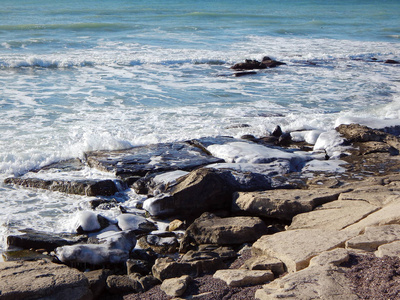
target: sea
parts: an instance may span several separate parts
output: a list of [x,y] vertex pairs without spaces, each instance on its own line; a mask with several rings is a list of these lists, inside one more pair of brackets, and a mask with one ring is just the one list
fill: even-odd
[[[248,133],[258,137],[268,134],[279,124],[284,131],[305,130],[329,131],[342,122],[373,123],[375,127],[385,124],[400,125],[400,65],[383,63],[388,59],[400,61],[400,0],[339,0],[335,1],[315,0],[195,0],[71,0],[67,1],[33,0],[1,0],[0,19],[0,252],[5,249],[5,236],[25,228],[54,232],[70,231],[72,218],[78,211],[85,210],[89,198],[5,185],[3,179],[22,175],[31,170],[68,158],[82,158],[85,151],[123,149],[134,146],[222,135],[238,137]],[[262,70],[251,76],[235,77],[231,66],[246,59],[261,60],[265,55],[287,64],[274,68]],[[89,169],[84,171],[87,177],[100,178],[108,175]]]

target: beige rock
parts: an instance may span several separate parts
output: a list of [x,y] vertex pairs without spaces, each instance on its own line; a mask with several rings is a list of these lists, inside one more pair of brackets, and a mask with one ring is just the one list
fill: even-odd
[[4,300],[35,299],[39,298],[44,299],[73,300],[80,300],[93,299],[93,295],[89,288],[89,283],[87,278],[79,271],[63,265],[41,261],[31,262],[25,262],[20,261],[16,262],[4,262],[0,263],[0,299]]
[[235,287],[249,285],[256,285],[268,282],[274,280],[274,274],[269,270],[255,270],[233,269],[227,269],[223,270],[219,270],[212,276],[215,278],[220,279],[227,283],[228,286]]
[[184,222],[178,219],[174,219],[176,220],[171,221],[169,225],[168,226],[168,231],[173,232],[171,231],[179,230],[184,228]]
[[374,251],[381,245],[393,242],[393,241],[400,240],[400,225],[396,224],[391,224],[393,225],[389,225],[370,227],[365,227],[365,233],[361,235],[354,237],[346,242],[346,248],[356,249],[360,249],[366,251]]
[[395,200],[400,200],[400,187],[390,186],[375,185],[373,186],[366,186],[355,189],[349,192],[340,194],[339,200],[358,200],[365,201],[375,206],[382,207],[386,205]]
[[389,256],[393,256],[400,257],[400,241],[396,241],[391,243],[390,243],[379,246],[377,251],[375,251],[375,255],[378,257]]
[[182,295],[186,290],[189,282],[191,279],[191,277],[187,275],[184,275],[178,278],[172,278],[164,280],[160,287],[162,291],[163,291],[169,296],[174,297],[178,297]]
[[379,209],[379,208],[364,201],[351,201],[337,200],[335,201],[324,204],[313,211],[296,215],[289,227],[290,230],[295,229],[327,229],[340,230],[357,222],[373,212]]
[[278,259],[273,257],[263,256],[254,256],[247,260],[241,268],[252,270],[270,270],[276,275],[280,275],[284,273],[284,266],[282,262]]
[[235,193],[232,206],[233,211],[237,211],[244,212],[255,216],[270,217],[285,220],[291,220],[295,215],[313,210],[316,207],[325,203],[336,200],[337,200],[341,192],[349,191],[346,189],[341,189],[319,188],[321,189],[303,190],[285,190],[283,189],[258,192],[243,192]]
[[311,299],[336,300],[355,300],[360,298],[352,292],[349,280],[345,278],[343,270],[337,265],[348,257],[347,251],[343,249],[335,249],[335,250],[323,253],[312,260],[309,267],[298,272],[289,274],[283,278],[277,279],[269,284],[264,285],[262,289],[256,291],[255,298],[261,300],[284,299],[308,300]]
[[400,201],[396,201],[391,203],[379,210],[369,215],[365,218],[354,224],[349,226],[342,230],[342,231],[362,233],[365,229],[367,227],[375,226],[379,226],[391,224],[400,224]]
[[325,251],[344,246],[345,241],[355,236],[353,232],[317,229],[301,229],[299,230],[290,230],[277,233],[273,235],[266,235],[262,237],[253,244],[252,249],[253,255],[265,255],[278,258],[285,264],[288,272],[294,272],[305,268],[309,265],[310,259]]

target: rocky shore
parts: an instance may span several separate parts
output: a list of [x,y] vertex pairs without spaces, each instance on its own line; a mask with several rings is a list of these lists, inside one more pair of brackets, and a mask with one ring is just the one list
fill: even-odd
[[[315,131],[284,132],[279,128],[262,138],[247,135],[239,139],[228,137],[211,137],[181,142],[150,145],[115,151],[98,151],[86,153],[85,158],[59,162],[21,176],[6,179],[4,183],[92,197],[88,204],[91,209],[79,211],[74,233],[52,234],[28,229],[7,237],[8,251],[4,252],[0,268],[0,299],[289,299],[396,299],[400,297],[400,140],[398,127],[375,129],[356,124],[342,124],[332,131],[323,133]],[[110,178],[92,179],[77,176],[86,168],[94,168],[108,174]],[[104,216],[106,210],[119,211],[115,219]],[[125,205],[124,200],[135,196],[135,207]],[[73,179],[60,175],[74,173]]]

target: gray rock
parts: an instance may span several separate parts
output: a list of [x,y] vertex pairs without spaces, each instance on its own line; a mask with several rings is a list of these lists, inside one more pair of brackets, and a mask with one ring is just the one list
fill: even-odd
[[44,299],[48,300],[52,299],[63,300],[89,300],[94,298],[90,289],[88,280],[81,272],[63,265],[40,261],[35,262],[6,262],[0,263],[0,298],[3,300],[9,300]]
[[66,245],[70,245],[78,243],[87,240],[87,236],[66,234],[52,234],[28,229],[23,231],[24,233],[21,235],[11,235],[7,236],[7,242],[8,246],[18,247],[25,249],[44,249],[49,252],[53,251],[55,248]]
[[143,176],[148,173],[163,172],[175,170],[191,170],[197,167],[223,161],[214,157],[203,151],[198,147],[189,144],[184,142],[177,142],[175,143],[164,143],[145,146],[136,147],[124,150],[104,151],[97,151],[85,153],[86,159],[89,166],[97,168],[101,170],[113,173],[121,178],[125,178],[137,175]]
[[268,229],[265,223],[257,217],[236,217],[220,218],[210,213],[204,213],[190,225],[186,231],[181,243],[180,251],[186,252],[191,243],[200,244],[236,245],[237,245],[249,242],[253,242],[263,235],[267,233]]

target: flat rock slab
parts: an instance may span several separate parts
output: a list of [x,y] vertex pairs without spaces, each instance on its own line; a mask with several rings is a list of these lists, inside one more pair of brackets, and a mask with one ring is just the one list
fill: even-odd
[[[323,252],[325,264],[315,263],[309,267],[298,272],[289,274],[283,278],[277,279],[271,283],[264,285],[262,289],[257,290],[254,297],[261,300],[284,299],[294,299],[307,300],[311,299],[350,300],[356,300],[360,299],[352,290],[351,282],[345,277],[343,268],[336,266],[336,263],[329,263],[330,259],[326,257],[329,252]],[[337,253],[345,249],[336,249],[332,251],[335,261],[342,262],[349,258],[347,253]]]
[[283,189],[258,192],[241,192],[235,193],[232,206],[232,211],[263,217],[268,217],[286,220],[291,220],[295,215],[313,210],[315,207],[331,201],[337,200],[340,194],[349,190],[340,189],[320,188],[322,189],[304,190]]
[[353,201],[338,200],[321,205],[311,212],[299,214],[294,217],[290,226],[289,227],[290,230],[299,229],[317,229],[340,230],[359,221],[375,211],[379,209],[379,208],[364,201],[359,201],[355,200]]
[[88,279],[81,272],[63,265],[51,263],[47,263],[43,261],[35,262],[6,262],[0,263],[0,296],[1,300],[44,299],[73,300],[89,299],[93,298],[89,285]]
[[213,163],[225,162],[223,160],[212,156],[201,148],[184,142],[178,142],[174,143],[163,143],[136,147],[124,150],[108,151],[100,151],[88,152],[85,154],[88,165],[99,169],[105,171],[113,173],[117,176],[124,178],[132,176],[143,176],[148,173],[163,172],[175,170],[181,170],[190,171],[197,167]]
[[307,267],[311,259],[316,256],[325,251],[340,247],[344,247],[344,243],[355,235],[354,233],[334,230],[312,229],[300,229],[298,230],[290,230],[277,233],[273,235],[266,235],[257,240],[252,247],[252,251],[253,255],[264,255],[278,258],[280,260],[285,264],[288,272],[293,272],[298,271]]
[[358,200],[365,201],[373,205],[377,206],[382,207],[386,205],[395,200],[400,200],[400,187],[394,186],[390,186],[374,185],[372,186],[368,186],[357,188],[352,191],[346,193],[342,193],[339,197],[339,200]]
[[49,180],[38,178],[27,178],[11,177],[4,180],[5,184],[13,184],[31,188],[35,188],[44,189],[72,194],[91,196],[109,196],[113,195],[118,192],[117,186],[113,180]]
[[236,287],[262,284],[274,280],[274,274],[269,270],[255,270],[233,269],[228,269],[224,270],[218,270],[212,277],[223,280],[228,286],[232,287]]
[[346,248],[356,249],[360,249],[366,251],[375,251],[381,245],[390,243],[394,241],[400,240],[400,224],[392,224],[390,225],[378,226],[370,227],[366,227],[364,234],[354,237],[346,242]]
[[276,275],[280,275],[284,273],[284,266],[282,262],[278,259],[273,257],[265,256],[257,256],[253,257],[249,258],[251,259],[246,260],[244,264],[240,269],[259,270],[270,270]]
[[375,251],[375,256],[379,257],[390,256],[400,257],[400,241],[396,241],[394,242],[382,245],[378,247],[377,251]]
[[382,208],[356,223],[345,228],[343,231],[353,232],[361,233],[365,231],[366,227],[377,226],[392,224],[400,224],[400,201],[395,201]]

